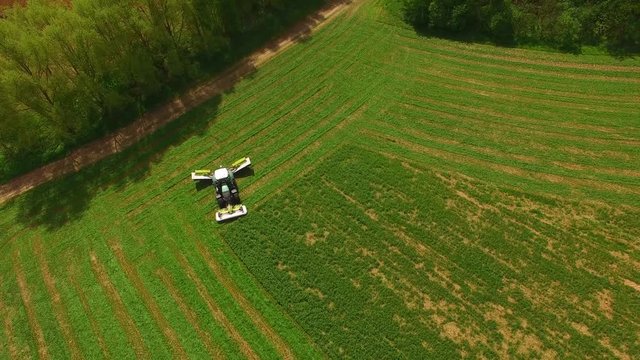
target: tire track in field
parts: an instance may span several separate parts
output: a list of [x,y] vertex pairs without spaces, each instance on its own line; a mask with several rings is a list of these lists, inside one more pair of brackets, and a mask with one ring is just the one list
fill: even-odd
[[[400,106],[408,107],[430,113],[435,113],[445,118],[459,122],[462,120],[466,121],[470,120],[476,123],[488,124],[486,123],[498,124],[504,132],[506,127],[516,127],[529,130],[541,131],[546,133],[576,136],[573,132],[580,130],[585,130],[595,133],[590,137],[597,140],[624,141],[630,142],[639,141],[637,138],[629,137],[629,133],[637,130],[631,127],[613,127],[601,125],[594,125],[565,121],[553,120],[549,120],[544,117],[536,118],[502,112],[491,108],[479,106],[467,106],[457,103],[444,100],[437,100],[423,96],[410,94],[406,93],[404,99],[402,99],[395,105]],[[467,112],[476,115],[482,115],[482,118],[472,117],[468,115],[452,114],[446,111],[447,108]],[[511,120],[508,123],[489,120],[483,115],[489,115],[496,118]],[[423,104],[427,104],[438,107],[438,109],[423,106]],[[408,100],[420,101],[417,104],[406,101]],[[543,113],[552,114],[552,112],[546,110],[542,110]],[[577,136],[583,137],[584,133]],[[601,134],[604,136],[592,136]],[[523,126],[517,124],[527,124]]]
[[[466,118],[460,117],[456,117],[444,112],[434,111],[434,113],[438,115],[428,116],[422,112],[419,117],[411,118],[401,112],[397,112],[389,109],[386,113],[392,121],[385,121],[377,120],[370,123],[384,126],[393,126],[395,130],[401,121],[409,123],[412,121],[422,126],[421,132],[427,132],[436,129],[443,131],[452,136],[451,138],[446,138],[440,134],[434,136],[445,139],[445,141],[459,144],[464,140],[464,145],[476,149],[484,149],[489,154],[497,154],[502,153],[522,162],[537,163],[542,163],[541,159],[537,157],[538,153],[530,154],[507,152],[503,150],[492,150],[496,147],[507,146],[511,148],[515,146],[523,146],[522,139],[515,140],[507,134],[513,133],[507,129],[500,128],[500,136],[494,132],[486,132],[482,134],[482,140],[490,140],[494,146],[490,148],[471,144],[465,138],[477,139],[479,135],[478,129],[468,126],[468,121],[460,122]],[[546,152],[551,151],[551,147],[536,144],[536,150]],[[487,123],[482,130],[486,130],[493,127],[491,123]],[[408,104],[401,104],[409,109],[413,107]],[[443,119],[450,120],[447,123]],[[459,141],[455,138],[464,139]],[[472,118],[470,122],[475,122]]]
[[[454,139],[457,137],[448,138],[426,132],[422,129],[419,130],[415,128],[377,120],[369,123],[368,127],[375,129],[386,131],[400,131],[404,134],[410,135],[416,138],[445,146],[454,146],[475,151],[475,152],[496,158],[515,160],[531,164],[541,164],[545,162],[541,159],[530,155],[524,155],[505,152],[501,150],[497,150],[493,147],[482,146],[471,143],[465,139],[460,141]],[[457,128],[453,127],[453,129],[446,126],[437,126],[437,124],[427,123],[421,119],[416,122],[425,126],[430,126],[454,133],[461,133]],[[464,135],[472,136],[470,133]]]
[[[446,101],[432,99],[424,96],[412,95],[407,94],[406,98],[436,106],[441,108],[445,107],[481,116],[482,119],[465,116],[464,119],[471,119],[482,122],[487,116],[507,120],[507,123],[501,122],[497,124],[503,124],[503,131],[505,126],[512,128],[521,128],[533,133],[542,134],[545,138],[550,136],[579,143],[589,142],[594,144],[605,145],[610,145],[614,142],[620,144],[632,146],[640,146],[640,139],[611,137],[600,137],[571,134],[566,132],[550,131],[544,129],[549,127],[535,124],[542,122],[549,122],[542,119],[531,118],[526,116],[509,114],[485,107],[463,105]],[[572,125],[560,126],[562,130],[580,129],[580,125],[575,123],[576,127]],[[426,108],[419,105],[409,103],[410,106],[432,112],[443,112]],[[528,125],[526,126],[517,126],[513,121]],[[594,130],[587,127],[588,130]],[[556,124],[557,127],[561,124]],[[459,117],[459,115],[452,115]]]
[[38,354],[41,359],[50,359],[50,353],[49,355],[47,344],[44,337],[44,334],[37,319],[34,306],[32,302],[31,294],[29,289],[22,269],[19,264],[19,254],[14,254],[14,266],[13,266],[23,304],[25,308],[28,319],[29,325],[36,339]]
[[[323,154],[318,158],[313,160],[314,166],[309,162],[310,158],[305,159],[305,167],[295,174],[296,175],[287,180],[287,181],[279,187],[283,188],[287,188],[296,181],[312,171],[316,170],[317,166],[332,155],[336,153],[340,148],[340,146],[337,146]],[[279,191],[275,191],[268,194],[262,197],[258,200],[253,203],[256,209],[273,197],[278,195]]]
[[[375,65],[381,68],[383,72],[394,78],[403,78],[410,83],[416,80],[415,74],[424,74],[446,79],[455,79],[479,86],[492,87],[496,89],[508,89],[528,93],[529,98],[540,99],[531,96],[531,94],[546,95],[558,102],[586,106],[594,106],[593,102],[597,101],[599,106],[612,106],[614,111],[616,105],[625,105],[624,110],[630,110],[629,106],[637,106],[640,99],[640,93],[636,95],[621,95],[603,94],[597,95],[566,89],[568,83],[553,83],[553,85],[562,86],[567,90],[555,90],[549,88],[551,82],[532,79],[525,76],[516,76],[512,73],[506,74],[499,74],[483,72],[471,69],[467,66],[458,66],[449,62],[443,63],[434,63],[432,58],[425,60],[419,57],[410,62],[417,67],[414,74],[406,74],[407,68],[401,63],[397,63],[386,61],[376,62]],[[592,101],[585,104],[576,102],[571,100]],[[492,81],[490,78],[503,80],[501,82]],[[539,86],[531,86],[535,83]],[[427,80],[423,78],[423,82]]]
[[193,328],[194,328],[200,340],[211,357],[213,359],[222,359],[226,358],[220,348],[212,342],[211,337],[200,325],[198,319],[198,315],[186,303],[176,287],[167,271],[161,268],[156,271],[156,275],[159,277],[185,317]]
[[[450,51],[484,59],[498,60],[512,63],[554,67],[558,68],[582,70],[591,70],[603,72],[640,73],[640,67],[633,66],[601,65],[603,64],[584,63],[570,62],[558,60],[554,61],[543,59],[533,59],[530,57],[524,57],[517,55],[500,55],[493,53],[483,52],[481,49],[475,50],[466,49],[461,46],[449,46],[438,44],[431,42],[429,44],[431,49]],[[396,34],[396,36],[412,43],[418,43],[425,44],[419,39],[408,37],[401,34]]]
[[20,356],[20,354],[14,333],[13,326],[13,318],[15,314],[14,310],[6,307],[2,300],[0,300],[0,314],[3,318],[4,332],[6,336],[7,345],[9,352],[10,357],[13,359],[23,358],[26,356]]
[[77,270],[71,265],[68,270],[69,280],[79,299],[81,303],[82,307],[84,311],[84,315],[88,318],[94,336],[97,340],[100,348],[105,359],[111,358],[108,348],[105,341],[104,336],[92,311],[90,307],[89,302],[85,294],[84,290],[79,284],[77,280]]
[[119,242],[111,241],[109,245],[119,263],[121,268],[129,280],[137,291],[145,306],[153,318],[157,327],[159,328],[172,349],[174,358],[184,359],[188,359],[188,355],[182,346],[178,337],[174,330],[164,316],[161,310],[151,294],[144,284],[138,273],[132,264],[127,259]]
[[[547,153],[545,159],[531,155],[526,155],[510,153],[495,149],[495,146],[479,146],[467,141],[460,141],[435,135],[410,127],[379,121],[373,121],[369,124],[372,125],[377,129],[385,131],[392,131],[400,129],[404,133],[408,134],[416,138],[439,144],[445,146],[449,145],[471,150],[494,158],[506,160],[510,159],[533,165],[541,165],[552,166],[573,172],[588,172],[588,174],[602,175],[606,175],[619,177],[640,178],[640,171],[629,169],[624,169],[594,166],[595,165],[583,165],[550,159]],[[429,123],[426,126],[431,126],[455,133],[460,133],[459,129],[453,126],[449,129],[444,125]],[[424,123],[424,120],[418,118],[417,123]],[[496,137],[493,141],[501,139]],[[471,136],[471,134],[465,134]]]
[[200,241],[196,243],[198,251],[205,260],[208,266],[215,275],[217,279],[229,292],[239,305],[265,337],[273,344],[277,351],[283,359],[294,359],[295,357],[290,347],[271,326],[264,318],[260,312],[255,309],[251,303],[246,298],[234,282]]
[[53,305],[54,315],[60,327],[67,346],[71,354],[71,359],[79,359],[83,358],[81,351],[78,345],[77,339],[71,326],[68,317],[68,310],[62,301],[62,297],[56,287],[56,281],[50,271],[46,260],[44,256],[44,250],[42,246],[42,241],[39,237],[35,242],[34,249],[48,293]]
[[409,52],[426,54],[448,61],[461,64],[505,70],[515,73],[526,73],[559,78],[572,79],[584,81],[598,81],[618,83],[627,83],[640,84],[640,77],[636,78],[630,78],[600,75],[577,74],[550,70],[543,70],[531,68],[520,67],[516,65],[500,64],[489,63],[476,60],[472,60],[431,51],[427,49],[417,48],[406,45],[399,48]]
[[[458,77],[462,79],[468,79],[476,84],[498,88],[502,88],[506,86],[510,89],[555,97],[562,97],[572,99],[599,101],[608,104],[630,105],[637,106],[638,102],[640,96],[626,95],[615,95],[605,94],[597,95],[574,91],[550,89],[548,84],[540,81],[527,78],[511,76],[507,74],[489,74],[463,67],[456,66],[448,64],[448,69],[461,72],[475,77],[456,75],[452,72],[446,72],[448,77]],[[480,78],[486,79],[490,78],[506,80],[502,82],[497,82],[489,80],[477,80]],[[539,83],[540,87],[527,85],[525,84]],[[443,74],[446,73],[440,68]]]
[[313,152],[317,151],[326,140],[328,138],[334,135],[341,133],[344,128],[359,119],[361,115],[367,108],[364,101],[361,105],[352,112],[330,129],[329,129],[318,137],[299,152],[291,154],[277,165],[277,169],[270,171],[247,187],[244,191],[246,195],[244,196],[249,196],[264,185],[289,170],[301,161],[308,155]]
[[[602,72],[621,73],[620,75],[634,76],[635,73],[640,73],[640,67],[633,65],[609,65],[590,63],[583,63],[568,61],[535,58],[536,53],[526,49],[506,49],[500,48],[501,51],[505,51],[514,50],[508,55],[501,55],[494,52],[488,52],[476,45],[469,46],[454,44],[445,44],[434,42],[429,42],[427,48],[420,48],[421,50],[430,51],[438,50],[448,52],[453,52],[466,55],[482,60],[496,60],[509,63],[513,63],[515,66],[526,65],[542,66],[572,70],[586,70]],[[409,37],[400,33],[396,33],[395,37],[412,44],[427,44],[419,38]],[[525,52],[532,56],[524,57],[516,52]],[[560,53],[552,53],[553,55],[562,56]],[[474,49],[469,49],[472,47],[477,47]]]
[[116,318],[126,333],[128,339],[134,350],[137,358],[150,358],[150,355],[145,345],[140,332],[132,318],[128,313],[125,305],[120,295],[110,279],[104,266],[99,260],[95,252],[91,250],[90,257],[93,271],[100,285],[110,301],[111,306],[114,311]]
[[234,341],[235,341],[243,355],[249,359],[259,359],[258,356],[233,324],[227,317],[213,298],[209,294],[201,279],[197,275],[193,269],[189,264],[187,259],[181,254],[177,254],[178,261],[189,278],[195,285],[198,293],[203,301],[205,302],[210,313],[219,324],[223,326]]
[[[555,109],[568,109],[583,110],[611,113],[622,113],[627,114],[637,112],[637,109],[627,108],[622,108],[617,104],[612,104],[608,106],[597,105],[592,103],[587,104],[574,102],[567,100],[544,99],[527,95],[521,95],[504,93],[497,90],[502,89],[510,90],[512,87],[505,84],[489,83],[471,78],[455,75],[442,69],[432,70],[423,70],[417,71],[417,75],[425,75],[439,80],[436,85],[462,94],[467,93],[488,97],[492,100],[496,99],[505,100],[509,102],[516,101],[522,104],[540,105],[549,106]],[[429,78],[414,77],[413,81],[433,86],[435,84]],[[464,85],[456,85],[445,82],[454,80]],[[478,86],[486,88],[478,90]]]
[[[572,155],[587,156],[594,158],[601,158],[605,155],[609,158],[613,158],[629,162],[632,157],[626,152],[607,150],[601,153],[564,147],[557,149],[546,144],[538,143],[538,141],[559,138],[576,140],[576,135],[571,135],[561,131],[566,128],[561,127],[556,131],[550,132],[537,126],[519,125],[518,120],[510,123],[502,121],[491,120],[490,117],[480,115],[475,109],[462,107],[452,103],[427,100],[423,101],[444,110],[437,110],[411,103],[402,103],[398,105],[411,111],[417,111],[417,115],[421,117],[434,116],[439,119],[445,119],[453,122],[450,126],[455,128],[454,132],[464,132],[459,129],[464,128],[474,132],[474,136],[488,129],[494,129],[496,133],[502,134],[503,138],[492,135],[493,139],[500,140],[511,146],[521,146],[522,135],[528,139],[536,139],[536,142],[528,144],[528,148],[535,149],[544,153],[561,151]],[[471,112],[473,115],[462,115],[450,113],[445,111],[448,106],[453,109],[457,109]],[[404,120],[411,119],[404,114],[389,110],[390,115],[396,116]],[[595,138],[598,145],[607,144],[600,138]],[[493,112],[490,116],[498,118],[504,118]],[[626,174],[628,169],[619,169]],[[470,124],[477,124],[478,128],[468,125]],[[511,139],[521,139],[514,143]],[[531,137],[532,134],[544,136]],[[608,144],[617,140],[613,138]],[[579,143],[567,142],[571,145]],[[442,125],[443,128],[450,125]]]
[[[293,139],[289,138],[284,147],[281,147],[266,158],[262,160],[262,163],[266,165],[262,168],[267,168],[267,164],[272,164],[282,157],[289,149],[297,147],[301,145],[315,134],[326,128],[327,126],[336,121],[336,117],[343,112],[347,108],[353,105],[352,101],[341,104],[332,112],[325,115],[314,123],[311,124],[306,130],[304,129]],[[274,142],[281,142],[282,139],[287,139],[289,133],[283,132],[280,136],[276,137],[269,143],[265,144],[265,146],[272,146]],[[334,98],[328,99],[326,101],[336,102]],[[324,132],[331,131],[331,129],[329,129]],[[299,129],[293,129],[294,132]],[[246,189],[249,190],[251,186]]]
[[577,185],[583,188],[593,188],[605,191],[613,191],[619,193],[640,195],[640,188],[629,187],[609,182],[604,182],[588,179],[579,178],[540,172],[527,170],[507,165],[500,164],[453,152],[430,147],[369,129],[362,129],[358,132],[366,137],[394,143],[406,150],[421,154],[428,154],[435,157],[452,162],[467,164],[472,164],[476,166],[523,178],[533,178],[542,181],[574,187]]

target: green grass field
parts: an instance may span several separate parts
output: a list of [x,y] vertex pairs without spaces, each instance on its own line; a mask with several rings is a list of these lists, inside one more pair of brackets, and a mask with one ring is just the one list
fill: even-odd
[[[130,358],[134,357],[297,358],[347,357],[356,358],[631,358],[640,353],[640,60],[616,60],[604,55],[569,55],[424,38],[386,12],[382,0],[356,3],[305,41],[288,49],[222,96],[215,98],[128,150],[69,177],[46,184],[0,207],[0,358]],[[213,189],[196,190],[189,177],[190,170],[227,164],[241,156],[251,156],[255,174],[238,180],[249,215],[226,225],[215,224]]]

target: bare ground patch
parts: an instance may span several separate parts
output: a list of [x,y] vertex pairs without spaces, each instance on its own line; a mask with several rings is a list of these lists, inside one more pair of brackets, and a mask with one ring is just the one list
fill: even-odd
[[629,279],[624,279],[623,283],[627,286],[639,292],[640,292],[640,284],[637,283]]
[[613,296],[610,290],[605,289],[597,293],[596,296],[598,303],[598,307],[600,311],[604,314],[606,318],[610,320],[613,319]]

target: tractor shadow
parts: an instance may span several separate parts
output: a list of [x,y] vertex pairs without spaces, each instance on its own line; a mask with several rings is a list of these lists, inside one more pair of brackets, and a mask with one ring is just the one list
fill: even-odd
[[252,165],[248,167],[243,169],[234,174],[234,177],[239,179],[241,178],[250,177],[255,175],[255,172]]
[[197,192],[201,192],[200,191],[212,186],[213,186],[213,181],[211,180],[200,180],[195,182],[195,187]]

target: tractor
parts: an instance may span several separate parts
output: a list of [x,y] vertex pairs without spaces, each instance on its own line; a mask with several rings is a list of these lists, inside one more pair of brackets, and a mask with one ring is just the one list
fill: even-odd
[[211,181],[215,189],[215,196],[219,209],[215,214],[216,221],[221,222],[243,216],[247,214],[247,207],[241,203],[238,186],[234,175],[244,169],[251,165],[251,161],[249,157],[245,157],[233,163],[229,168],[221,167],[215,171],[207,170],[197,170],[191,173],[191,177],[193,181]]

